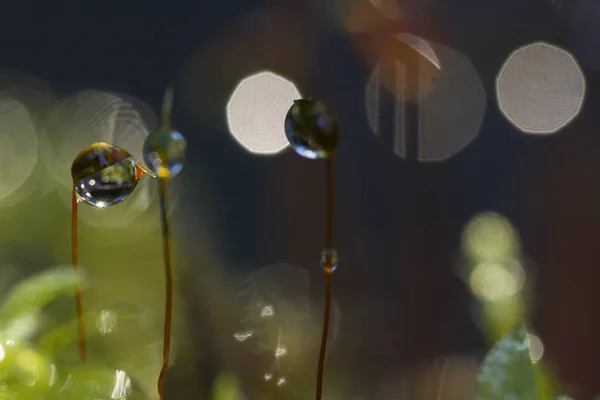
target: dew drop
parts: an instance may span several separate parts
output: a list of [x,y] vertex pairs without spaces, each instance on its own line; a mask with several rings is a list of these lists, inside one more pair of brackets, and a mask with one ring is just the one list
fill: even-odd
[[145,139],[143,152],[144,156],[144,160],[148,168],[160,178],[171,178],[179,174],[183,168],[185,155],[186,141],[182,134],[176,130],[166,129],[159,127]]
[[143,153],[144,161],[149,169],[160,178],[167,179],[174,177],[180,173],[184,165],[187,143],[184,137],[180,132],[173,128],[171,120],[172,110],[172,90],[168,87],[163,98],[162,115],[161,120],[155,130],[144,140]]
[[92,145],[80,152],[73,161],[71,172],[78,200],[97,207],[106,207],[120,203],[132,193],[142,175],[146,172],[131,156],[128,152],[116,146],[103,142],[99,142]]
[[338,126],[332,112],[323,102],[309,99],[302,99],[294,101],[286,116],[285,123],[285,132],[288,140],[293,148],[300,156],[311,159],[324,159],[330,157],[334,152],[338,143]]
[[321,257],[321,265],[325,272],[330,273],[334,272],[337,268],[337,265],[339,261],[338,254],[335,248],[326,248],[322,250]]

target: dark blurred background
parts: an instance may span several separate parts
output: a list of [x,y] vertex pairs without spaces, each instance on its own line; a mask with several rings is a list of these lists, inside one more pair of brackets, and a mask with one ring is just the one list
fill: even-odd
[[[598,294],[597,241],[600,232],[599,145],[597,126],[600,6],[591,0],[423,0],[229,1],[225,2],[140,0],[56,2],[50,0],[3,4],[0,14],[0,68],[32,75],[45,82],[43,90],[58,98],[87,89],[127,94],[158,111],[165,86],[173,83],[176,96],[175,122],[188,140],[188,162],[176,185],[177,200],[174,218],[180,272],[181,316],[187,350],[180,352],[169,376],[170,394],[179,398],[206,398],[211,383],[221,372],[237,373],[249,399],[294,398],[283,390],[256,386],[254,373],[270,363],[257,349],[238,351],[231,335],[250,320],[240,316],[252,301],[238,296],[244,280],[264,298],[279,290],[289,297],[294,290],[307,296],[279,301],[308,307],[303,352],[287,373],[307,386],[305,399],[311,394],[322,300],[323,274],[318,264],[323,241],[325,178],[322,163],[301,159],[291,150],[268,156],[249,152],[231,137],[225,105],[239,81],[259,71],[271,71],[292,81],[303,95],[322,99],[335,110],[341,129],[341,143],[336,158],[335,244],[341,259],[334,283],[336,336],[330,351],[327,372],[344,399],[430,398],[419,391],[429,372],[439,370],[440,359],[468,377],[491,344],[475,316],[478,301],[459,272],[464,246],[463,230],[471,218],[488,211],[504,216],[520,235],[518,254],[532,288],[524,313],[543,342],[547,364],[569,393],[583,400],[600,391]],[[46,263],[68,263],[68,209],[58,201],[29,199],[36,217],[11,204],[3,223],[20,225],[18,234],[6,227],[3,254],[7,262],[42,268]],[[161,290],[158,236],[149,244],[106,243],[129,255],[126,263],[143,265],[120,280],[133,294],[151,290],[143,268],[155,268],[151,283]],[[521,92],[517,91],[535,79],[536,67],[520,70],[529,62],[552,64],[556,54],[559,69],[546,76],[568,84],[555,86],[552,79],[539,83],[551,105],[527,109],[538,85]],[[499,73],[512,52],[528,44],[544,42],[564,52],[541,51],[517,65],[508,88],[500,86]],[[512,107],[533,125],[569,112],[568,120],[530,134],[501,109],[498,95],[504,92]],[[47,222],[44,213],[57,207],[63,222]],[[573,110],[552,109],[562,101],[582,107],[576,118]],[[402,131],[394,121],[399,105],[405,104]],[[156,291],[145,295],[157,300],[153,312],[160,322],[160,298]],[[577,59],[574,70],[560,57],[566,50]],[[427,39],[441,67],[424,56]],[[295,307],[274,330],[292,323]],[[368,86],[379,64],[379,87]],[[155,208],[141,219],[157,224]],[[18,167],[0,160],[1,174]],[[440,398],[462,398],[457,388]],[[414,35],[403,41],[391,36],[403,32]],[[576,85],[580,73],[584,77],[585,93]],[[53,131],[46,131],[46,141],[53,143]],[[265,269],[283,263],[290,267]],[[46,241],[63,234],[64,240]]]

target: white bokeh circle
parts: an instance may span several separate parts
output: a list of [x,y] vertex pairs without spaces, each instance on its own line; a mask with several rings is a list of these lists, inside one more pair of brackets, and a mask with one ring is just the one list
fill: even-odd
[[284,133],[284,123],[285,117],[294,100],[298,100],[301,96],[295,85],[285,78],[269,71],[264,71],[249,76],[241,80],[234,90],[226,106],[227,121],[229,130],[234,139],[245,149],[251,153],[263,155],[277,154],[286,148],[289,144]]
[[504,116],[517,128],[524,133],[548,135],[556,133],[574,119],[580,111],[585,95],[585,78],[575,58],[569,53],[553,45],[542,42],[536,42],[517,49],[507,59],[499,72],[496,82],[496,94],[499,107]]

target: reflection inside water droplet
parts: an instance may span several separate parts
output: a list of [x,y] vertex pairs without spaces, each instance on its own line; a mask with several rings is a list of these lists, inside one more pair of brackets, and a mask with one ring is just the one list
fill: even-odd
[[71,172],[78,201],[84,202],[97,207],[105,207],[120,203],[132,193],[145,171],[126,151],[116,146],[106,143],[95,143],[79,153],[72,163]]
[[126,199],[133,191],[137,185],[139,178],[138,167],[134,160],[127,159],[102,170],[89,177],[82,179],[76,183],[76,192],[79,200],[97,207],[105,207],[117,204]]

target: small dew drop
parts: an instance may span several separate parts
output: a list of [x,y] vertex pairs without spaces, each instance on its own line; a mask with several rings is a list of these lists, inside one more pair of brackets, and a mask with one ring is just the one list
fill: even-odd
[[324,269],[326,273],[331,273],[335,271],[337,267],[339,261],[338,254],[335,248],[326,248],[322,250],[321,257],[321,265],[323,269]]
[[151,133],[145,140],[143,150],[144,160],[149,169],[160,178],[171,178],[179,174],[183,168],[185,159],[186,141],[182,134],[179,132],[163,126],[159,126],[159,128]]
[[173,93],[171,88],[167,88],[163,99],[162,114],[161,120],[155,130],[145,139],[143,147],[143,155],[144,161],[150,170],[157,176],[162,179],[169,179],[174,177],[182,171],[184,165],[187,143],[183,135],[173,127],[171,122]]

